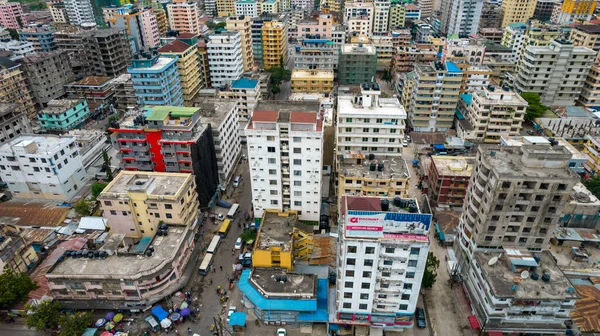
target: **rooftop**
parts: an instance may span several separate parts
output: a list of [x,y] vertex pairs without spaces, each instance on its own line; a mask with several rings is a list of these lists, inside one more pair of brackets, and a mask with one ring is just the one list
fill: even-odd
[[70,209],[69,207],[59,206],[53,203],[48,203],[29,201],[14,200],[6,202],[0,203],[0,226],[5,225],[14,225],[24,227],[30,226],[41,227],[54,227],[62,225]]
[[[410,173],[404,159],[392,157],[385,157],[381,158],[377,158],[373,160],[363,160],[361,164],[358,164],[354,162],[349,162],[355,160],[345,160],[340,163],[341,174],[347,178],[350,177],[354,177],[374,179],[379,179],[404,180],[409,178]],[[382,170],[378,171],[380,167]]]
[[149,113],[146,117],[146,120],[151,121],[163,121],[167,116],[188,118],[194,115],[199,109],[194,107],[188,107],[166,106],[147,106],[146,109],[148,109]]
[[[533,255],[527,251],[505,249],[503,254],[495,264],[491,258],[498,257],[496,253],[474,252],[474,256],[490,286],[495,297],[510,298],[517,300],[561,300],[575,299],[579,297],[573,286],[554,261],[549,252],[537,252]],[[531,277],[523,278],[521,270],[528,270],[535,266],[535,273],[539,274],[540,279],[534,281]],[[541,280],[542,274],[547,274],[551,277],[548,282]]]
[[310,70],[294,69],[292,72],[291,77],[292,81],[294,79],[301,78],[305,78],[309,77],[313,79],[329,79],[333,80],[334,76],[333,70]]
[[273,246],[280,246],[283,251],[290,251],[293,240],[293,229],[296,224],[300,224],[295,213],[282,213],[281,216],[278,212],[266,210],[264,213],[262,221],[255,246],[256,249],[263,250],[268,249]]
[[364,54],[375,55],[376,53],[376,49],[374,45],[372,44],[343,44],[341,48],[342,48],[341,52],[343,53],[341,54]]
[[317,287],[317,274],[303,274],[287,272],[285,269],[271,268],[253,268],[249,281],[265,298],[275,298],[279,297],[288,299],[294,297],[308,299],[316,297]]
[[191,47],[191,46],[177,39],[165,45],[158,49],[159,54],[160,53],[182,53],[184,52]]
[[250,79],[243,77],[233,82],[231,86],[232,89],[253,89],[257,86],[259,81],[254,79]]
[[317,101],[259,101],[255,109],[251,120],[248,125],[248,129],[253,129],[256,127],[253,122],[276,123],[317,123],[317,131],[322,131],[322,119],[316,115],[320,108],[320,103]]
[[0,117],[4,116],[11,113],[16,112],[17,114],[22,113],[24,112],[22,106],[18,104],[14,103],[0,103]]
[[235,109],[236,102],[231,100],[225,99],[209,99],[202,102],[196,104],[199,108],[199,113],[201,122],[205,124],[211,124],[213,128],[219,126],[222,122],[227,117],[229,112]]
[[491,85],[486,86],[488,87],[483,87],[483,91],[476,91],[472,94],[474,98],[480,100],[483,104],[490,105],[501,105],[520,106],[524,107],[528,106],[528,102],[518,94],[507,87],[495,87]]
[[[111,279],[136,278],[156,272],[160,266],[175,258],[180,251],[180,246],[186,237],[188,227],[180,227],[170,226],[168,232],[168,236],[155,236],[150,243],[143,240],[138,243],[146,246],[153,245],[154,251],[150,257],[143,253],[142,249],[137,249],[138,245],[133,245],[128,252],[121,251],[103,258],[89,258],[83,257],[79,258],[67,257],[58,262],[48,273],[50,275],[59,275],[63,277],[74,277]],[[138,251],[142,251],[141,255]]]
[[[371,197],[351,196],[341,196],[345,199],[341,202],[342,204],[340,212],[353,211],[381,212],[403,213],[406,214],[411,213],[404,207],[400,206],[396,206],[393,201],[389,203],[389,207],[387,210],[383,210],[382,205],[382,200],[387,200],[388,198]],[[418,202],[414,199],[405,199],[401,199],[406,202],[410,201],[417,205],[418,210]]]
[[446,156],[435,155],[431,156],[431,160],[434,165],[441,176],[458,176],[467,177],[471,176],[473,165],[475,161],[474,157]]
[[582,25],[579,25],[574,28],[575,30],[579,30],[588,33],[596,34],[600,34],[600,25],[594,24],[586,24]]
[[76,81],[70,84],[70,85],[81,86],[102,86],[108,83],[111,79],[111,77],[99,76],[89,76],[77,81]]
[[22,135],[13,140],[0,146],[0,152],[11,156],[14,154],[14,150],[24,151],[24,154],[41,154],[52,155],[74,142],[76,138],[72,136],[41,135],[40,135]]
[[85,101],[84,100],[72,99],[54,99],[48,102],[47,107],[37,113],[44,114],[61,114],[65,112],[65,111],[74,107],[80,103]]
[[[172,64],[177,62],[177,60],[173,58],[165,57],[158,57],[156,62],[154,63],[149,67],[141,66],[129,67],[129,71],[133,72],[154,71],[158,71],[162,70],[166,67],[170,66]],[[149,61],[146,59],[144,59],[144,61]],[[134,61],[136,61],[135,58]]]
[[109,185],[104,190],[100,195],[100,198],[111,197],[111,194],[126,194],[130,192],[142,192],[149,195],[166,196],[172,196],[177,195],[180,190],[185,186],[187,181],[191,179],[192,174],[175,173],[147,172],[143,173],[131,171],[121,171]]

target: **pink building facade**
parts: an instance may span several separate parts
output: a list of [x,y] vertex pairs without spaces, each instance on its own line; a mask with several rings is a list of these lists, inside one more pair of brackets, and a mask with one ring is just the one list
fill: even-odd
[[312,36],[309,38],[330,38],[332,34],[333,26],[333,19],[332,14],[320,14],[316,20],[313,19],[303,20],[297,23],[297,38],[303,38],[307,35]]
[[23,14],[23,11],[20,3],[10,3],[0,3],[0,26],[5,28],[20,29],[22,22],[20,22]]
[[158,47],[160,43],[160,35],[157,21],[156,16],[153,8],[149,8],[140,13],[140,17],[142,24],[142,32],[147,45],[149,48]]

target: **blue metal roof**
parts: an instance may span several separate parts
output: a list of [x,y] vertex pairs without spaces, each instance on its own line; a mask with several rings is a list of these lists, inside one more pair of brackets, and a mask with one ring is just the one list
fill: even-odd
[[228,325],[231,326],[245,326],[246,324],[246,318],[247,314],[242,312],[235,312],[231,314],[230,319]]
[[264,298],[249,282],[250,270],[244,270],[240,278],[238,286],[240,289],[253,304],[262,310],[302,311],[309,312],[315,312],[317,309],[317,300],[315,299],[306,300],[290,299],[274,299]]
[[84,336],[94,336],[96,333],[98,329],[96,328],[87,328],[83,334],[81,335]]
[[152,314],[157,317],[158,321],[162,321],[164,319],[168,317],[168,312],[164,310],[161,306],[156,306],[152,308]]
[[325,43],[329,41],[330,40],[322,39],[305,39],[304,42],[307,43]]
[[299,313],[298,317],[298,321],[311,322],[327,322],[329,317],[328,312],[328,304],[327,306],[329,279],[318,279],[317,286],[317,310],[314,312],[303,312]]
[[515,23],[509,24],[508,26],[512,28],[520,28],[524,29],[526,28],[526,24],[521,22],[517,22]]
[[448,72],[459,73],[461,73],[461,71],[459,67],[455,64],[452,62],[446,62],[446,65]]
[[460,94],[460,96],[466,104],[468,107],[471,104],[472,100],[472,94]]
[[152,241],[152,237],[143,237],[138,244],[139,245],[136,245],[133,251],[133,253],[138,254],[143,254]]
[[258,83],[258,80],[254,80],[246,78],[241,78],[233,82],[232,87],[234,89],[252,89],[256,87]]

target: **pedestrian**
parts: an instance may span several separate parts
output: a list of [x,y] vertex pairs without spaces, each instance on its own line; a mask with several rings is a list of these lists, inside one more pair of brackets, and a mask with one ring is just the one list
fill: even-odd
[[220,269],[220,271],[223,271],[223,268],[221,264]]
[[216,273],[216,270],[213,266],[212,271],[213,269],[213,273]]
[[235,250],[233,248],[232,250],[232,256],[236,255],[235,254]]

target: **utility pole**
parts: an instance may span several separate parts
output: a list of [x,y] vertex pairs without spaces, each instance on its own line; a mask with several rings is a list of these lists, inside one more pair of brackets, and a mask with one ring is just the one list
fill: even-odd
[[220,321],[217,321],[217,316],[213,317],[214,323],[216,334],[218,336],[223,336],[222,332],[221,327]]

